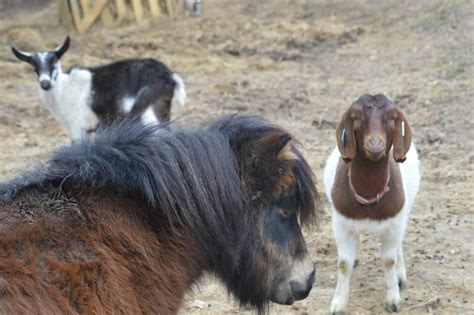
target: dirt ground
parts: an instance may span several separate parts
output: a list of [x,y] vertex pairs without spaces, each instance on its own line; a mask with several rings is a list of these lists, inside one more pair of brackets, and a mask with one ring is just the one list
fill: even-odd
[[[174,21],[164,18],[139,25],[122,25],[105,30],[96,29],[82,37],[72,36],[72,46],[63,59],[63,69],[75,64],[90,66],[128,57],[152,57],[162,60],[184,77],[189,98],[186,107],[173,109],[173,117],[185,123],[200,123],[221,114],[239,111],[260,115],[291,130],[304,146],[305,154],[319,180],[318,186],[322,194],[322,171],[326,157],[335,144],[335,127],[342,113],[356,97],[364,93],[388,93],[404,110],[414,129],[414,138],[422,160],[422,186],[413,210],[404,243],[409,284],[402,292],[402,312],[408,314],[432,312],[439,314],[474,314],[473,245],[473,211],[474,115],[473,56],[474,6],[471,1],[341,1],[303,0],[289,3],[281,1],[203,1],[201,18],[180,18]],[[0,12],[0,179],[6,179],[48,157],[48,152],[69,141],[65,129],[58,124],[40,102],[35,81],[29,66],[14,59],[9,47],[14,44],[26,50],[50,49],[61,42],[69,31],[58,25],[57,2],[42,8]],[[326,213],[318,229],[305,230],[306,240],[317,265],[316,284],[309,297],[288,307],[271,305],[271,314],[327,314],[336,280],[336,250],[330,228],[330,209],[326,202]],[[367,235],[362,242],[359,267],[353,273],[350,311],[359,314],[383,314],[384,279],[376,240]],[[216,279],[206,278],[187,295],[182,313],[227,314],[243,312]]]

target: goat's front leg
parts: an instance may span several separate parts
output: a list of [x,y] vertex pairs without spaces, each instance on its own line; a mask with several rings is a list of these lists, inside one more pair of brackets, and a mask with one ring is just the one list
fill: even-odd
[[349,298],[350,290],[350,281],[352,272],[357,254],[357,252],[359,241],[359,237],[357,234],[347,231],[343,226],[333,226],[338,252],[338,278],[336,287],[330,310],[332,314],[343,313],[346,309]]
[[400,245],[397,252],[397,257],[396,268],[398,280],[398,283],[400,288],[404,288],[406,284],[407,281],[406,272],[403,254],[402,244],[400,244]]
[[385,298],[387,312],[400,312],[400,292],[399,288],[398,265],[404,261],[398,261],[399,250],[401,250],[402,237],[402,233],[398,233],[397,229],[388,231],[382,238],[381,251],[381,256],[383,263],[386,287],[386,300]]

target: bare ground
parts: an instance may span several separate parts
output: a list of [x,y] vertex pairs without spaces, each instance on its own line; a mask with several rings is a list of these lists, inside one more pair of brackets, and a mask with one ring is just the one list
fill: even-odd
[[[324,161],[334,144],[334,130],[340,116],[353,99],[364,93],[386,92],[391,95],[406,113],[415,131],[415,140],[422,159],[422,186],[413,210],[404,244],[409,284],[402,292],[402,312],[408,314],[432,312],[440,314],[474,314],[473,295],[473,165],[474,161],[473,56],[474,4],[469,1],[373,1],[359,0],[348,2],[312,0],[288,3],[279,1],[235,1],[204,1],[202,18],[149,21],[141,25],[124,25],[105,30],[96,30],[80,38],[74,36],[71,50],[64,56],[63,69],[75,64],[93,65],[127,57],[154,57],[164,61],[184,77],[189,95],[188,106],[174,110],[173,117],[182,121],[199,123],[223,113],[240,111],[260,115],[289,129],[303,142],[307,158],[319,179],[320,192]],[[6,179],[46,158],[51,150],[69,141],[65,130],[57,124],[39,100],[31,69],[13,58],[8,46],[14,44],[28,51],[54,47],[63,40],[67,31],[57,24],[56,3],[42,9],[0,12],[0,115],[0,179]],[[289,307],[272,305],[269,312],[277,314],[327,314],[336,279],[336,251],[329,224],[329,206],[319,228],[305,232],[309,248],[317,264],[317,278],[315,287],[308,298]],[[362,240],[361,263],[353,275],[350,310],[356,313],[383,313],[384,282],[377,241],[367,236]],[[206,278],[188,294],[182,313],[218,314],[243,312],[215,279]]]

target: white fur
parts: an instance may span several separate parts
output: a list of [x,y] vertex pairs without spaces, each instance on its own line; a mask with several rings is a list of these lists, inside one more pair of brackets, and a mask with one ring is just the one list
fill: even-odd
[[332,223],[333,233],[337,244],[339,265],[342,261],[348,269],[344,273],[338,267],[338,281],[330,309],[332,313],[345,311],[349,300],[350,280],[354,262],[357,256],[359,245],[359,234],[364,233],[372,233],[381,239],[381,256],[385,267],[391,260],[395,261],[395,266],[384,268],[386,287],[386,303],[390,310],[398,311],[400,306],[399,280],[403,284],[406,280],[406,273],[403,259],[402,242],[408,220],[408,216],[419,188],[420,180],[420,172],[418,155],[413,143],[407,154],[405,163],[399,163],[405,198],[405,203],[402,209],[395,217],[381,221],[369,220],[355,220],[346,217],[334,209],[331,193],[335,178],[338,163],[344,163],[340,158],[340,154],[337,148],[333,150],[328,159],[324,171],[324,184],[327,197],[332,206]]
[[142,115],[141,117],[144,124],[155,124],[159,123],[159,122],[154,112],[153,107],[154,106],[149,106]]
[[46,81],[51,81],[51,79],[50,75],[45,73],[41,73],[39,77],[38,76],[38,80],[39,82]]
[[39,87],[39,93],[42,100],[56,119],[67,128],[72,139],[76,140],[84,136],[88,130],[93,130],[98,126],[99,119],[93,111],[91,107],[93,94],[92,87],[92,75],[90,71],[83,69],[74,69],[68,74],[62,72],[59,61],[57,65],[58,71],[58,75],[51,89],[45,91]]
[[176,84],[171,102],[171,106],[173,107],[178,106],[184,106],[185,104],[187,95],[186,94],[185,87],[184,83],[182,79],[178,74],[174,73],[172,74],[172,78],[176,83]]
[[38,56],[41,61],[42,62],[44,63],[45,62],[47,58],[50,53],[48,52],[40,52],[39,51]]
[[130,113],[135,103],[135,97],[124,97],[121,103],[122,111],[125,115],[126,114]]

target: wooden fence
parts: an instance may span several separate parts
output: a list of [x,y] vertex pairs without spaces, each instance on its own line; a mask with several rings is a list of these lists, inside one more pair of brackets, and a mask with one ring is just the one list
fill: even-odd
[[135,22],[141,22],[148,17],[157,17],[165,14],[171,17],[175,17],[177,9],[176,0],[62,0],[60,11],[63,20],[71,21],[78,34],[82,34],[88,31],[94,24],[99,23],[105,26],[109,26],[124,19],[132,12]]

